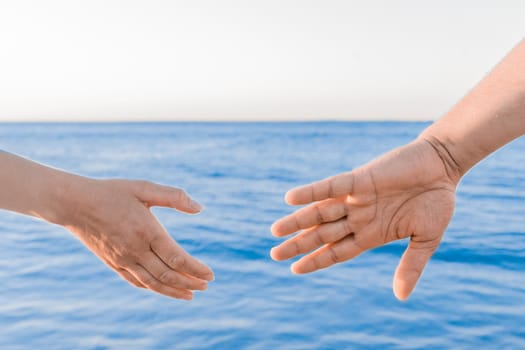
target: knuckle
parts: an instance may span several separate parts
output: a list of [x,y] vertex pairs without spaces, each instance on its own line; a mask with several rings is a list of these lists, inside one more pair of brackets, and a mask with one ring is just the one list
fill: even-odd
[[424,267],[423,265],[415,265],[411,267],[411,272],[412,274],[417,276],[421,275]]
[[319,207],[320,206],[315,205],[314,208],[315,208],[316,222],[319,223],[323,223],[324,221],[323,215]]
[[[164,238],[162,235],[154,235],[150,237],[149,238],[149,249],[155,251],[159,250],[157,249],[163,249],[161,248],[165,245]],[[154,229],[152,228],[148,228],[147,232],[154,232]]]
[[168,263],[168,264],[171,268],[178,269],[183,268],[186,264],[186,260],[183,256],[179,255],[173,255],[169,258]]
[[162,272],[159,277],[160,282],[164,283],[165,284],[171,284],[175,282],[175,278],[171,272],[172,271],[166,270]]
[[336,263],[340,262],[340,259],[337,253],[333,247],[331,245],[328,250],[328,256],[331,262]]
[[154,277],[150,276],[144,276],[142,279],[143,284],[149,287],[156,287],[158,284],[157,280]]
[[298,240],[294,240],[290,243],[292,243],[293,250],[295,254],[300,254],[301,252],[301,248],[299,242],[296,241]]
[[322,268],[320,261],[318,257],[315,257],[311,260],[315,270],[318,270]]
[[303,227],[299,218],[298,215],[293,215],[294,223],[296,228],[299,229]]
[[179,188],[172,188],[171,190],[172,194],[175,199],[175,200],[179,201],[183,199],[187,196],[185,191]]
[[310,187],[309,185],[310,191],[310,196],[312,200],[312,201],[316,201],[317,199],[315,188],[314,184],[313,186],[312,184]]
[[318,229],[314,229],[316,230],[312,231],[313,240],[315,244],[315,245],[320,246],[324,244],[325,244],[323,238]]
[[329,198],[333,198],[335,197],[334,184],[334,179],[333,177],[328,180],[328,196]]
[[135,180],[135,184],[141,193],[147,192],[146,191],[151,184],[152,183],[146,180]]
[[411,240],[410,245],[412,249],[418,250],[426,254],[431,255],[436,251],[439,245],[440,241],[439,239],[434,238],[426,240],[418,240],[411,236]]

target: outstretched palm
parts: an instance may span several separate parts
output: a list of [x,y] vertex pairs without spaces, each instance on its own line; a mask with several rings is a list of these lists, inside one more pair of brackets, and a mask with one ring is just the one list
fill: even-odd
[[457,180],[450,172],[444,159],[428,141],[419,140],[395,150],[353,171],[335,176],[312,184],[293,189],[286,194],[286,201],[293,205],[313,203],[277,221],[271,228],[275,236],[285,236],[300,230],[304,230],[273,249],[272,257],[277,260],[289,259],[300,254],[308,254],[292,265],[294,273],[308,273],[351,259],[365,251],[392,241],[410,237],[410,243],[401,260],[394,277],[394,294],[401,299],[406,299],[413,289],[425,265],[437,247],[453,213]]

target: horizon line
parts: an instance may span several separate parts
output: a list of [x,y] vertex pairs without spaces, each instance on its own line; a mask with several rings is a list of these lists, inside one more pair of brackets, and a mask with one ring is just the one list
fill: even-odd
[[334,123],[361,122],[379,123],[392,122],[403,122],[424,123],[433,122],[436,120],[430,119],[103,119],[61,119],[24,119],[20,120],[10,119],[0,119],[0,123],[10,124],[21,123],[19,124],[42,123],[83,123],[87,124],[92,123],[175,123],[319,123],[323,122]]

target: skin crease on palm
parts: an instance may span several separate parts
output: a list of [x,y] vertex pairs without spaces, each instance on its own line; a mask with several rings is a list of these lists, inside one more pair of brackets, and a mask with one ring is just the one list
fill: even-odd
[[438,246],[453,213],[455,193],[458,178],[452,169],[448,170],[435,148],[426,140],[420,140],[390,152],[370,163],[351,172],[335,176],[319,182],[293,189],[287,193],[286,200],[290,205],[311,204],[276,222],[272,227],[273,234],[280,237],[302,230],[299,234],[272,249],[271,256],[276,260],[289,259],[301,254],[307,254],[292,265],[292,271],[299,274],[312,272],[353,258],[365,251],[399,239],[410,238],[410,243],[395,273],[394,284],[395,295],[401,299],[406,299],[414,287],[425,265]]
[[271,229],[274,236],[283,237],[299,232],[270,251],[274,260],[283,260],[306,254],[291,266],[293,272],[301,274],[316,271],[354,258],[365,251],[399,239],[409,238],[408,246],[401,259],[394,275],[393,287],[395,296],[402,300],[407,299],[414,288],[427,262],[436,250],[451,219],[454,209],[456,187],[464,174],[485,157],[512,140],[525,134],[525,40],[523,40],[471,91],[442,118],[422,132],[416,140],[350,172],[290,190],[285,197],[287,203],[293,205],[308,205],[275,222]]

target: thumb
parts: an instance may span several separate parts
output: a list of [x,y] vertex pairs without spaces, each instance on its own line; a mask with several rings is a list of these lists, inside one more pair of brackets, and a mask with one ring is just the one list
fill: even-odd
[[190,197],[183,189],[167,186],[157,184],[147,181],[137,181],[137,189],[136,193],[137,197],[149,207],[154,206],[170,207],[183,212],[195,214],[202,210],[202,206]]
[[393,283],[393,290],[396,297],[400,300],[406,300],[414,289],[422,273],[425,266],[434,252],[435,252],[439,244],[440,239],[436,239],[427,241],[417,241],[412,237],[407,248],[404,253],[396,270]]

